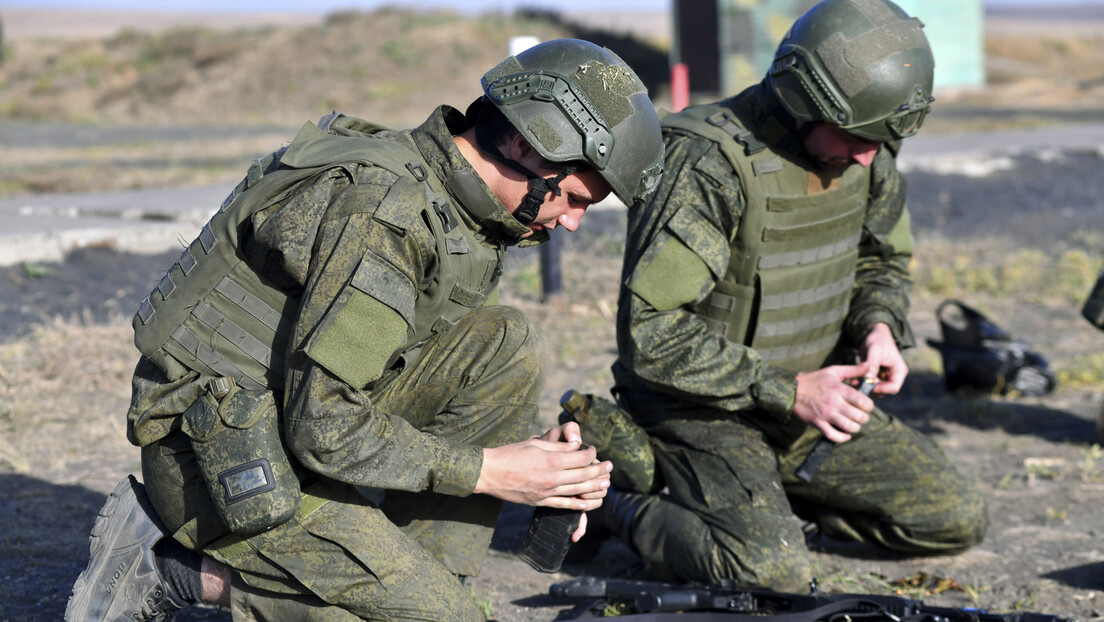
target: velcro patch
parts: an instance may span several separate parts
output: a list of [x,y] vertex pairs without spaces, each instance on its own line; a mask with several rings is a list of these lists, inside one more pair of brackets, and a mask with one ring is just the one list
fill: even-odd
[[374,298],[354,288],[346,288],[326,318],[315,337],[307,347],[308,356],[350,386],[359,389],[380,378],[390,357],[404,342],[407,331],[407,322],[394,309]]
[[667,311],[694,302],[702,295],[705,284],[710,281],[710,271],[699,256],[676,239],[668,238],[659,248],[653,257],[645,256],[637,267],[629,283],[629,288],[658,311]]
[[413,228],[418,211],[410,206],[423,205],[426,201],[426,193],[420,183],[408,177],[399,177],[389,189],[373,215],[375,219],[401,231],[408,231]]

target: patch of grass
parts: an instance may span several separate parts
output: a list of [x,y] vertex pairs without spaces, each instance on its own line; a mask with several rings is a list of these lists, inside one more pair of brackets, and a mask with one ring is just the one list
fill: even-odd
[[387,58],[394,62],[398,67],[416,67],[422,61],[422,56],[419,51],[411,47],[408,41],[401,39],[385,41],[381,48]]
[[34,263],[24,261],[21,266],[23,274],[28,278],[33,279],[45,278],[53,274],[53,270],[51,268]]
[[1053,521],[1065,523],[1068,523],[1069,517],[1069,509],[1057,509],[1050,507],[1046,507],[1046,516],[1048,521]]
[[846,567],[839,568],[829,571],[816,565],[814,574],[819,578],[819,589],[825,592],[866,594],[870,593],[891,591],[890,587],[883,577],[872,573],[856,574]]
[[1016,611],[1027,611],[1034,610],[1037,606],[1039,594],[1051,589],[1055,586],[1055,582],[1050,580],[1044,580],[1026,589],[1028,593],[1024,596],[1014,601],[1011,608]]
[[473,588],[469,588],[469,592],[472,598],[482,613],[484,618],[490,620],[493,616],[493,601],[491,597],[477,593]]
[[1078,466],[1081,472],[1081,478],[1084,483],[1098,483],[1104,480],[1104,470],[1099,469],[1097,464],[1100,459],[1104,457],[1104,449],[1099,444],[1095,443],[1089,447],[1081,450],[1082,459]]
[[542,293],[540,266],[536,261],[522,266],[518,269],[507,274],[504,280],[513,294],[524,297],[537,297]]
[[970,248],[933,239],[919,251],[924,254],[916,263],[914,288],[917,293],[947,298],[975,298],[982,295],[990,295],[999,297],[1016,296],[1026,301],[1049,306],[1069,306],[1079,304],[1093,284],[1104,261],[1104,255],[1082,245],[1053,252],[1030,248],[1021,248],[1011,252],[998,246],[981,244]]
[[32,93],[36,95],[41,95],[47,93],[52,90],[54,84],[52,75],[44,74],[37,77],[32,88]]
[[1049,480],[1060,480],[1064,478],[1068,471],[1068,467],[1064,460],[1030,459],[1025,460],[1024,466],[1029,476],[1035,478]]
[[1080,389],[1104,386],[1104,351],[1093,354],[1078,356],[1057,365],[1055,373],[1060,387],[1068,389]]
[[962,589],[969,599],[972,606],[977,607],[982,606],[982,595],[992,591],[995,586],[1006,580],[1005,576],[996,577],[990,584],[981,583],[977,577],[972,578],[969,583],[963,584]]

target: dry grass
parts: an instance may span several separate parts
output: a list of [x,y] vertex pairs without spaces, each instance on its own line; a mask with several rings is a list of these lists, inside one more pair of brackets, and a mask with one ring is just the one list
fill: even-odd
[[190,27],[149,34],[126,30],[108,39],[64,40],[17,40],[10,43],[0,91],[0,118],[122,123],[265,123],[296,124],[338,108],[401,127],[418,121],[440,101],[468,102],[477,95],[481,72],[498,62],[510,36],[529,33],[543,39],[566,36],[568,32],[545,21],[507,19],[499,15],[467,16],[444,12],[383,9],[371,13],[351,12],[333,14],[321,25],[221,31]]
[[12,471],[57,479],[58,483],[82,483],[104,479],[115,481],[120,470],[134,470],[138,455],[125,439],[125,414],[129,398],[129,382],[137,356],[132,344],[129,324],[121,321],[105,326],[74,320],[57,320],[27,338],[0,345],[0,471]]

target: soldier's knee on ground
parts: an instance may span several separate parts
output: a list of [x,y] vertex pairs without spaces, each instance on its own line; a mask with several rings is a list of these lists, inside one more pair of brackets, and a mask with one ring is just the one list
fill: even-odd
[[809,586],[809,581],[813,580],[813,569],[803,540],[795,542],[779,542],[774,546],[764,547],[758,551],[751,547],[742,548],[738,556],[735,551],[719,549],[718,555],[724,557],[711,573],[710,582],[716,582],[726,578],[734,579],[742,586],[787,591],[805,592]]
[[961,552],[981,542],[989,525],[987,504],[983,495],[977,487],[963,479],[959,479],[957,485],[948,481],[946,494],[942,499],[932,500],[933,507],[930,512],[923,513],[927,516],[926,524],[914,524],[911,528],[913,533],[909,540],[913,543],[919,545],[919,550],[911,551],[905,548],[906,552],[938,554],[951,554]]
[[945,524],[944,541],[955,551],[961,551],[976,545],[982,541],[989,525],[987,504],[981,492],[972,488],[969,495],[964,495],[951,514]]
[[709,553],[697,569],[681,569],[680,574],[697,576],[684,576],[687,580],[708,583],[717,583],[724,579],[733,579],[741,586],[768,588],[781,591],[806,591],[812,578],[811,561],[803,540],[792,542],[749,542],[742,539],[737,546],[728,546],[723,543],[725,538],[713,537]]

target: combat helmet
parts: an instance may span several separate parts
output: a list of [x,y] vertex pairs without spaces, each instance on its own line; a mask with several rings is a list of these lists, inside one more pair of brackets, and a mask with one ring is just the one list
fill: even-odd
[[634,71],[610,50],[582,40],[559,39],[541,43],[506,59],[487,72],[481,80],[485,99],[494,105],[541,156],[552,162],[583,162],[602,176],[616,196],[628,206],[647,196],[657,185],[663,167],[663,148],[659,121],[646,89]]
[[916,133],[930,108],[934,61],[919,19],[910,17],[894,3],[887,0],[823,0],[796,21],[778,46],[766,82],[792,117],[803,121],[832,123],[859,137],[877,141],[900,140]]

